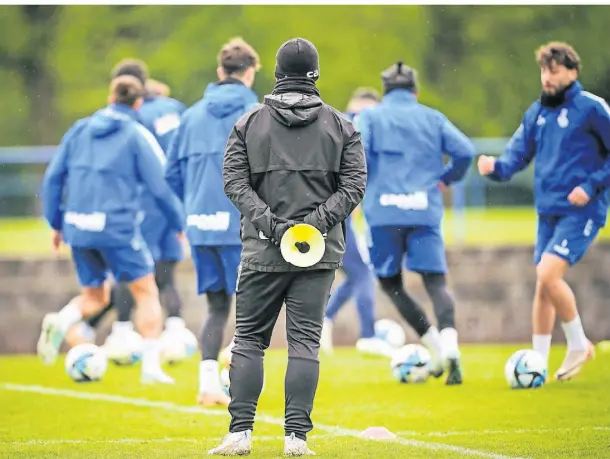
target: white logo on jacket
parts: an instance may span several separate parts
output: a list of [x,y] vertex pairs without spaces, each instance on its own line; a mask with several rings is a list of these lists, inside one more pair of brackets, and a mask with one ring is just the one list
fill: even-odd
[[391,205],[403,210],[426,210],[428,207],[428,196],[426,192],[417,192],[409,194],[382,194],[379,201],[381,206],[386,207]]
[[66,212],[64,216],[64,222],[74,226],[78,229],[84,231],[101,232],[105,229],[106,219],[106,214],[104,213],[98,212],[87,214],[72,212]]
[[230,212],[217,212],[214,214],[192,214],[187,216],[187,226],[196,228],[202,231],[226,231],[229,229],[230,221]]
[[569,121],[567,117],[568,112],[568,108],[563,108],[560,113],[557,119],[557,123],[561,128],[565,128],[569,125]]

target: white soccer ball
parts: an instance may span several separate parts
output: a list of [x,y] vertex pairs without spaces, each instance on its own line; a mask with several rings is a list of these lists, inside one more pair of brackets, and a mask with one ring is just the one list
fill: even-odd
[[107,359],[105,354],[99,347],[94,344],[88,343],[84,343],[76,346],[67,353],[65,361],[65,368],[69,376],[76,382],[88,382],[99,381],[105,375],[107,368]]
[[229,395],[230,381],[229,375],[230,371],[229,368],[222,368],[220,372],[220,378],[221,386],[223,390],[226,395]]
[[410,344],[402,347],[395,352],[391,361],[391,366],[393,374],[396,380],[402,383],[420,383],[424,382],[428,379],[430,372],[430,368],[431,356],[428,350],[424,346],[417,344]]
[[514,353],[508,360],[505,366],[505,377],[510,387],[515,389],[520,388],[538,388],[545,384],[548,372],[547,366],[543,357],[540,353],[533,350],[523,349]]
[[405,345],[406,337],[404,330],[401,325],[394,321],[389,319],[382,319],[375,322],[374,327],[376,337],[386,342],[395,349]]
[[103,349],[108,359],[115,364],[119,366],[126,366],[133,365],[140,361],[142,357],[143,345],[143,338],[134,330],[118,333],[111,333],[107,338],[104,344]]
[[162,362],[172,365],[179,363],[190,357],[196,353],[198,346],[198,339],[189,329],[185,328],[170,330],[166,330],[160,335],[161,357]]
[[[230,380],[230,367],[232,356],[232,350],[235,344],[234,340],[232,340],[229,345],[222,350],[219,355],[218,361],[220,369],[220,376],[219,374],[222,390],[229,396]],[[261,393],[264,392],[265,386],[264,378]]]

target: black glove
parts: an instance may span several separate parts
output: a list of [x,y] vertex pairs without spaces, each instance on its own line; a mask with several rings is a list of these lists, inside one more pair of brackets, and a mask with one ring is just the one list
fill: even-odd
[[279,246],[281,242],[282,238],[288,229],[296,225],[298,223],[293,220],[288,220],[281,218],[277,218],[275,222],[274,226],[272,230],[272,235],[270,241],[277,246]]

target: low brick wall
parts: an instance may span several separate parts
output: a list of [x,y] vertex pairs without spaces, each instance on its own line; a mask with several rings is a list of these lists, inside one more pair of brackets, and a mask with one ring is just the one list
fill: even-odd
[[[534,268],[531,262],[532,247],[476,248],[455,248],[449,249],[448,255],[450,270],[449,282],[457,301],[457,323],[461,342],[528,342],[531,335],[531,303],[535,283]],[[79,291],[71,262],[67,260],[0,259],[0,353],[27,353],[34,352],[42,318],[46,312],[56,311]],[[594,341],[610,338],[610,249],[610,245],[599,243],[592,248],[579,265],[569,272],[568,281],[575,291],[587,333]],[[205,297],[198,297],[195,292],[195,281],[191,261],[181,263],[178,275],[178,282],[184,304],[184,317],[190,330],[198,331],[207,310]],[[355,307],[350,303],[339,313],[335,327],[335,344],[353,344],[358,337],[359,325]],[[417,275],[407,274],[407,287],[432,318],[432,308]],[[385,295],[378,288],[376,317],[401,320]],[[283,346],[285,342],[285,321],[282,313],[274,332],[271,346]],[[101,326],[100,340],[107,335],[114,314],[110,314]],[[405,323],[409,341],[417,337]],[[234,323],[231,318],[226,340],[230,339]],[[557,339],[564,340],[558,326],[555,331]],[[343,278],[342,272],[337,272],[337,283]]]

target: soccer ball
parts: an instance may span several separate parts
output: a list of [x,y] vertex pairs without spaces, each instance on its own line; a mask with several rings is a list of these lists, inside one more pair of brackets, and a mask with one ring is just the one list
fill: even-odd
[[88,343],[84,343],[76,346],[67,353],[65,361],[65,368],[69,376],[76,382],[90,382],[100,380],[106,372],[107,368],[107,359],[105,354],[99,347],[94,344]]
[[429,351],[423,346],[418,344],[409,344],[397,350],[394,355],[391,361],[391,367],[395,379],[402,383],[421,383],[426,381],[429,376],[429,369],[431,358]]
[[375,337],[376,337],[386,342],[394,348],[399,348],[405,344],[406,340],[404,329],[396,322],[389,319],[382,319],[375,322],[374,326],[375,332]]
[[235,345],[234,340],[232,340],[228,346],[223,349],[220,353],[218,361],[219,361],[219,366],[222,368],[226,368],[227,370],[230,366],[232,355],[232,350]]
[[198,341],[195,335],[188,329],[186,327],[176,330],[166,330],[160,335],[161,351],[161,358],[163,362],[172,365],[174,365],[181,362],[195,354],[198,347]]
[[542,355],[534,350],[524,349],[516,352],[509,358],[505,366],[505,377],[510,387],[515,389],[520,388],[536,388],[544,385],[547,377],[547,368],[546,363]]
[[119,366],[126,366],[133,365],[140,361],[142,357],[143,343],[143,339],[134,329],[124,333],[111,333],[107,338],[104,344],[103,349],[108,359],[115,364]]
[[230,383],[229,375],[230,371],[229,368],[222,368],[220,372],[220,380],[222,389],[225,394],[230,395],[229,393]]

